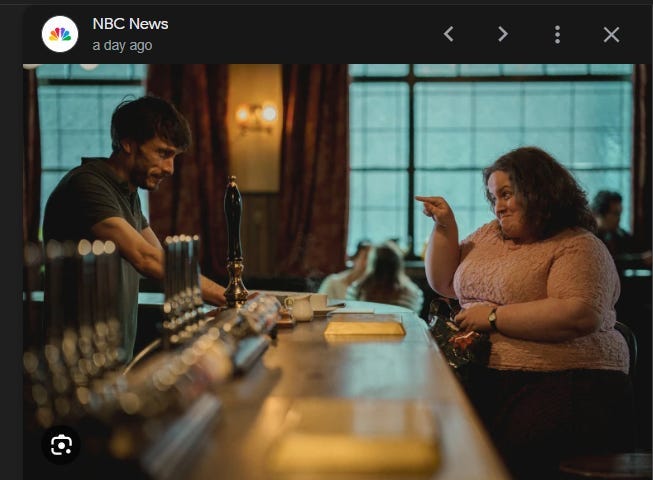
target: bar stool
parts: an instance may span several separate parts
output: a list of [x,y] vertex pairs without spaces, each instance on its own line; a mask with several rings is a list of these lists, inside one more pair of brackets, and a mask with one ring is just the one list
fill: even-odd
[[[560,480],[600,479],[613,480],[649,480],[653,478],[652,453],[640,452],[625,452],[612,454],[580,456],[560,461],[559,469],[561,474]],[[629,367],[629,376],[633,381],[637,360],[638,349],[636,336],[627,324],[617,321],[615,327],[624,337],[628,346],[630,356]]]

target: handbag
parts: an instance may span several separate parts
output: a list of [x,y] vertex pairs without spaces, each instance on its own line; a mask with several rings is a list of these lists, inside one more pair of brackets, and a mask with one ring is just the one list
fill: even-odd
[[463,384],[467,383],[472,372],[479,368],[486,368],[489,362],[491,343],[489,334],[485,332],[478,332],[474,331],[466,332],[461,331],[454,320],[455,315],[462,309],[457,300],[444,297],[437,297],[430,302],[428,318],[428,327],[431,334],[444,356],[456,375]]

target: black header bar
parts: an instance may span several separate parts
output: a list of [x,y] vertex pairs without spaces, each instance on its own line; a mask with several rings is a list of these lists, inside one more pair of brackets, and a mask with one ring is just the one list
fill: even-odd
[[[62,6],[33,6],[26,9],[23,32],[24,38],[23,63],[652,63],[652,5],[377,5],[297,5],[79,6]],[[78,40],[73,48],[63,54],[50,51],[42,39],[42,27],[52,16],[68,16],[78,27]]]

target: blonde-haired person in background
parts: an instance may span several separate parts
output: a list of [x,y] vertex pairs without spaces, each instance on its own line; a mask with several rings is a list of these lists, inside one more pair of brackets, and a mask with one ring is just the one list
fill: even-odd
[[367,269],[368,261],[368,255],[371,248],[371,243],[367,240],[360,240],[357,245],[356,252],[349,258],[352,263],[352,267],[343,271],[331,274],[324,278],[317,292],[327,294],[330,299],[345,299],[347,290],[350,284],[364,275]]
[[404,270],[403,255],[398,245],[393,241],[388,241],[380,245],[374,247],[370,256],[368,272],[360,279],[351,284],[347,291],[347,299],[384,303],[401,306],[409,309],[420,315],[424,299],[423,291],[408,276]]

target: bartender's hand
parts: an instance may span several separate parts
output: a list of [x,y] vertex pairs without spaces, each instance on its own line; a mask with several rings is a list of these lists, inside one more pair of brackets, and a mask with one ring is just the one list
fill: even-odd
[[454,224],[455,218],[453,211],[449,205],[443,197],[436,196],[432,197],[420,196],[415,196],[415,199],[423,203],[423,214],[432,218],[438,224],[443,227]]
[[493,307],[488,305],[477,305],[466,309],[461,310],[454,318],[454,320],[459,328],[464,331],[473,331],[480,332],[491,331],[491,327],[488,319]]
[[216,306],[223,306],[227,303],[224,295],[225,287],[224,287],[204,276],[205,275],[200,275],[200,283],[203,301],[206,303]]

